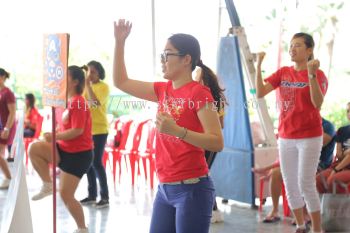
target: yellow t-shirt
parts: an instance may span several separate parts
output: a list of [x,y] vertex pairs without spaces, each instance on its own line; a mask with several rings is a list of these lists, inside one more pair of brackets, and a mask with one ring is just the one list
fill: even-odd
[[107,107],[109,96],[109,88],[107,84],[101,81],[100,82],[92,84],[91,86],[94,93],[96,97],[100,103],[100,105],[98,105],[88,98],[88,94],[86,88],[84,94],[85,99],[89,101],[90,108],[92,119],[92,134],[94,135],[103,134],[107,134],[108,132],[107,108]]

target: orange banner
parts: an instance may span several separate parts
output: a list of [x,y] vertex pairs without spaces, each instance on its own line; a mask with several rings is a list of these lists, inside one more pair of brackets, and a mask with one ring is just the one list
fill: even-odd
[[44,36],[44,48],[43,59],[44,63],[43,70],[43,95],[42,97],[44,106],[61,107],[66,108],[67,104],[67,79],[68,63],[69,41],[69,34],[49,34]]

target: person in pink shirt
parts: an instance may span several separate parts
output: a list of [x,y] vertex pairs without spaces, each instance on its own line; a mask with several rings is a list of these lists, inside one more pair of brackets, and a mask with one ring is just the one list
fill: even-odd
[[279,156],[283,180],[286,188],[288,202],[294,214],[297,224],[296,232],[301,233],[307,231],[304,221],[303,210],[305,203],[311,217],[313,232],[317,233],[321,232],[320,202],[318,193],[316,189],[316,174],[319,157],[322,147],[322,123],[320,111],[327,88],[328,84],[327,80],[323,72],[319,69],[320,61],[313,59],[314,40],[309,34],[303,33],[298,33],[293,36],[290,44],[289,53],[295,66],[282,67],[266,79],[263,84],[261,70],[261,66],[265,53],[258,54],[256,85],[257,97],[262,98],[276,88],[280,96],[278,104],[280,110],[278,131],[279,137],[278,143],[279,149]]
[[5,84],[6,80],[11,76],[5,69],[0,68],[0,167],[4,174],[5,178],[0,185],[0,189],[8,189],[11,180],[11,176],[10,171],[8,167],[7,162],[4,158],[5,152],[7,145],[12,145],[13,136],[15,129],[14,125],[16,112],[16,101],[15,97],[13,93]]
[[124,49],[126,40],[131,30],[131,24],[123,19],[114,24],[115,42],[114,69],[113,77],[115,86],[123,91],[139,98],[159,103],[158,111],[156,119],[156,169],[160,183],[154,203],[150,229],[150,233],[163,233],[167,232],[188,233],[208,233],[215,195],[213,183],[208,173],[208,168],[203,151],[220,151],[223,147],[223,139],[217,110],[210,89],[192,79],[192,72],[196,66],[203,66],[199,43],[197,39],[187,34],[174,34],[169,38],[161,55],[162,69],[166,82],[145,82],[132,79],[128,77],[124,59]]

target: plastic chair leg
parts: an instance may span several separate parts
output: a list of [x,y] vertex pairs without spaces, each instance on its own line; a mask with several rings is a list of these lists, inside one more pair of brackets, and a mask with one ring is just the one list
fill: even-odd
[[154,180],[155,166],[155,162],[152,156],[152,154],[149,158],[150,164],[150,175],[149,173],[150,181],[150,186],[152,190],[154,187]]
[[283,212],[285,217],[288,217],[290,215],[290,211],[287,198],[286,195],[286,193],[285,188],[283,183],[282,186],[282,191],[283,207]]
[[259,200],[260,200],[259,211],[262,211],[263,199],[264,184],[264,180],[262,179],[260,179],[260,185]]

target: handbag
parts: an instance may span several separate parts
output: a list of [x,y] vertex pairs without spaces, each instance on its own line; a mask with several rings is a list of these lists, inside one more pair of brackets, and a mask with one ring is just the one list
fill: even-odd
[[[323,194],[321,202],[321,210],[322,228],[327,232],[350,232],[350,198],[349,191],[347,188],[348,185],[342,182],[338,181],[333,181],[333,193],[327,193]],[[337,185],[344,187],[347,193],[345,194],[337,194],[336,189]]]

